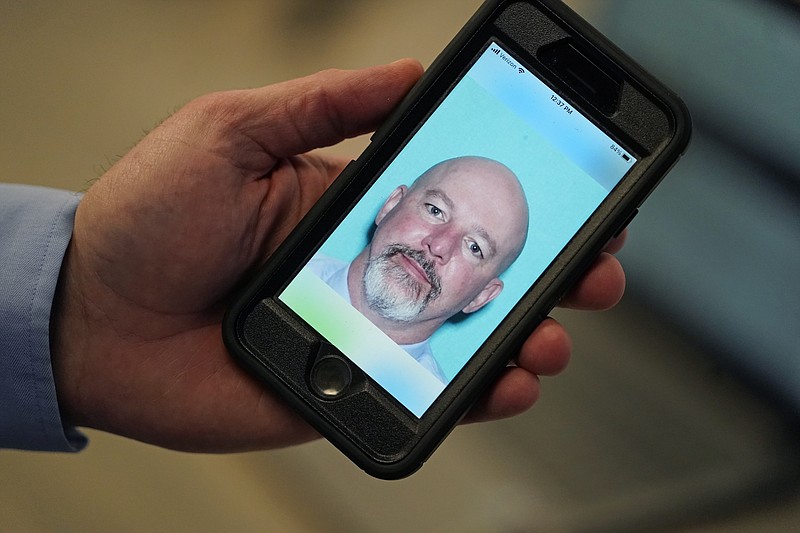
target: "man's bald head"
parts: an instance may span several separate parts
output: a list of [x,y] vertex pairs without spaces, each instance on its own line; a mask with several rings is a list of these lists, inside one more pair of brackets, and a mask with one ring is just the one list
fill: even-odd
[[[363,305],[361,310],[386,331],[392,329],[396,337],[403,337],[407,341],[426,338],[445,321],[459,312],[471,313],[481,308],[500,294],[504,285],[498,277],[519,255],[525,242],[528,226],[528,207],[521,185],[513,172],[500,162],[480,157],[460,157],[441,162],[427,170],[409,187],[401,186],[394,190],[377,215],[375,232],[370,243],[355,261],[355,282],[359,285],[353,300]],[[418,328],[423,334],[413,334]]]

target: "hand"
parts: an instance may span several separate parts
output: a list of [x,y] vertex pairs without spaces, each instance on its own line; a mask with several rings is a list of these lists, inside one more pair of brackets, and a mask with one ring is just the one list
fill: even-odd
[[[63,264],[51,325],[51,344],[59,400],[66,423],[104,430],[170,448],[195,451],[236,451],[284,446],[315,438],[317,434],[296,414],[233,362],[222,343],[220,322],[234,289],[266,260],[344,166],[345,161],[308,152],[372,130],[386,117],[421,74],[420,64],[409,60],[358,71],[326,71],[309,77],[254,90],[217,93],[194,100],[156,128],[91,187],[78,208],[73,237]],[[563,328],[549,319],[525,343],[515,368],[510,368],[472,412],[471,420],[498,418],[526,410],[538,396],[538,375],[558,373],[569,360],[569,340]],[[611,306],[620,298],[625,281],[618,261],[604,254],[565,301],[574,306],[593,309]]]

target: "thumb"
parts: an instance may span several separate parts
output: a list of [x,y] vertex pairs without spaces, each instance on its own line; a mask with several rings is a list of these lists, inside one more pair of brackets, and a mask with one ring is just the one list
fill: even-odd
[[246,92],[247,105],[242,108],[246,110],[241,125],[242,131],[275,158],[287,157],[334,144],[351,137],[373,131],[399,102],[421,75],[422,67],[416,60],[405,59],[391,64],[352,71],[328,70],[306,77]]

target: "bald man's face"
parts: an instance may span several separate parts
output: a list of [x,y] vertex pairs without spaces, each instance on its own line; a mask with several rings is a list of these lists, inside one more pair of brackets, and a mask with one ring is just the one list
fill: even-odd
[[385,318],[408,322],[418,320],[445,320],[461,311],[472,312],[482,307],[497,296],[503,288],[497,276],[516,258],[524,240],[527,228],[527,207],[516,178],[504,167],[492,162],[470,160],[441,164],[422,176],[411,188],[401,187],[394,191],[376,218],[377,227],[370,247],[364,283],[368,304]]

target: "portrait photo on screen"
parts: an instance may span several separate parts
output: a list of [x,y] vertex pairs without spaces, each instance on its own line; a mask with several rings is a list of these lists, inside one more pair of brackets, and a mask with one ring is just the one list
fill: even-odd
[[632,164],[609,150],[610,139],[583,117],[554,104],[555,94],[531,73],[510,67],[501,53],[484,53],[387,167],[279,298],[418,417],[425,411],[591,215]]
[[[482,170],[484,181],[472,180],[473,189],[459,183],[458,168],[469,168],[471,160],[495,161],[517,179],[527,208],[527,222],[524,229],[508,220],[512,206],[496,206],[496,222],[526,235],[519,256],[498,275],[503,284],[502,291],[480,309],[470,313],[457,313],[439,327],[430,340],[431,349],[446,381],[452,379],[478,347],[594,210],[608,192],[596,181],[562,154],[544,137],[478,84],[466,76],[387,169],[355,209],[321,248],[320,254],[349,264],[369,246],[378,227],[376,220],[384,206],[400,186],[412,189],[418,178],[439,166],[452,166],[442,174],[449,174],[451,183],[469,198],[460,208],[465,211],[501,201],[492,197],[503,190],[501,178]],[[425,201],[442,210],[445,206]],[[464,109],[472,110],[471,114],[465,116]]]

